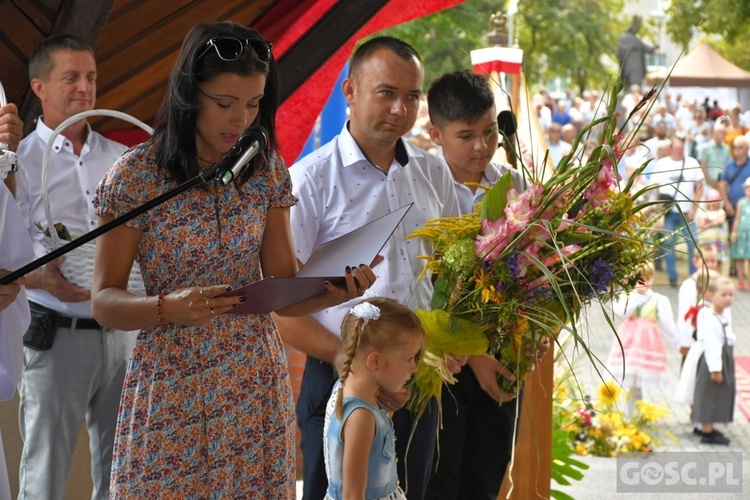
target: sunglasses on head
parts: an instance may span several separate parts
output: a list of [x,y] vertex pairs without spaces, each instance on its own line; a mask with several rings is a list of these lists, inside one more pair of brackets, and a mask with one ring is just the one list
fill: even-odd
[[272,44],[262,39],[243,39],[232,37],[217,37],[209,39],[205,48],[195,60],[200,60],[207,52],[213,48],[221,60],[228,61],[234,61],[240,59],[248,46],[253,50],[259,60],[263,62],[270,62],[272,57]]

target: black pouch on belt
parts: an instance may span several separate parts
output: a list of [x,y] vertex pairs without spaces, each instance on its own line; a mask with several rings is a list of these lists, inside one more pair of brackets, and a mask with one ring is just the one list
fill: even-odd
[[57,312],[34,303],[30,302],[31,320],[30,326],[23,338],[24,345],[32,349],[43,351],[50,349],[53,344],[60,316]]

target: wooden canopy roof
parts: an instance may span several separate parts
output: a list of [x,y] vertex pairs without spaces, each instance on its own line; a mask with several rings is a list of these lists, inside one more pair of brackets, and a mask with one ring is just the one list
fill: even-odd
[[703,42],[678,61],[669,76],[671,86],[733,87],[745,88],[750,87],[750,73],[736,66],[722,56],[707,42]]

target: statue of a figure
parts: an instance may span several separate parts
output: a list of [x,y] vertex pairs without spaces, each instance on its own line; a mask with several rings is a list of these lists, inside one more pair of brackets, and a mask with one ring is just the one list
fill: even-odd
[[617,48],[619,61],[621,68],[621,78],[624,80],[626,89],[630,88],[633,84],[642,85],[644,77],[646,73],[646,54],[655,52],[655,48],[643,42],[637,35],[642,23],[640,16],[635,15],[629,28],[619,37]]
[[508,46],[507,16],[501,11],[490,15],[490,30],[488,33],[487,38],[489,45],[504,46]]

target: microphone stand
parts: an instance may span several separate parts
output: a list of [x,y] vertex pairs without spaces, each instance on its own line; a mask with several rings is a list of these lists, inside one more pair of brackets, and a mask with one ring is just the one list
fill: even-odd
[[[104,225],[97,228],[56,249],[25,266],[1,278],[0,284],[7,284],[50,262],[55,259],[79,247],[101,235],[154,208],[182,193],[200,184],[209,182],[223,175],[227,169],[220,163],[200,173],[195,177],[118,217]],[[55,231],[53,226],[49,231]]]

